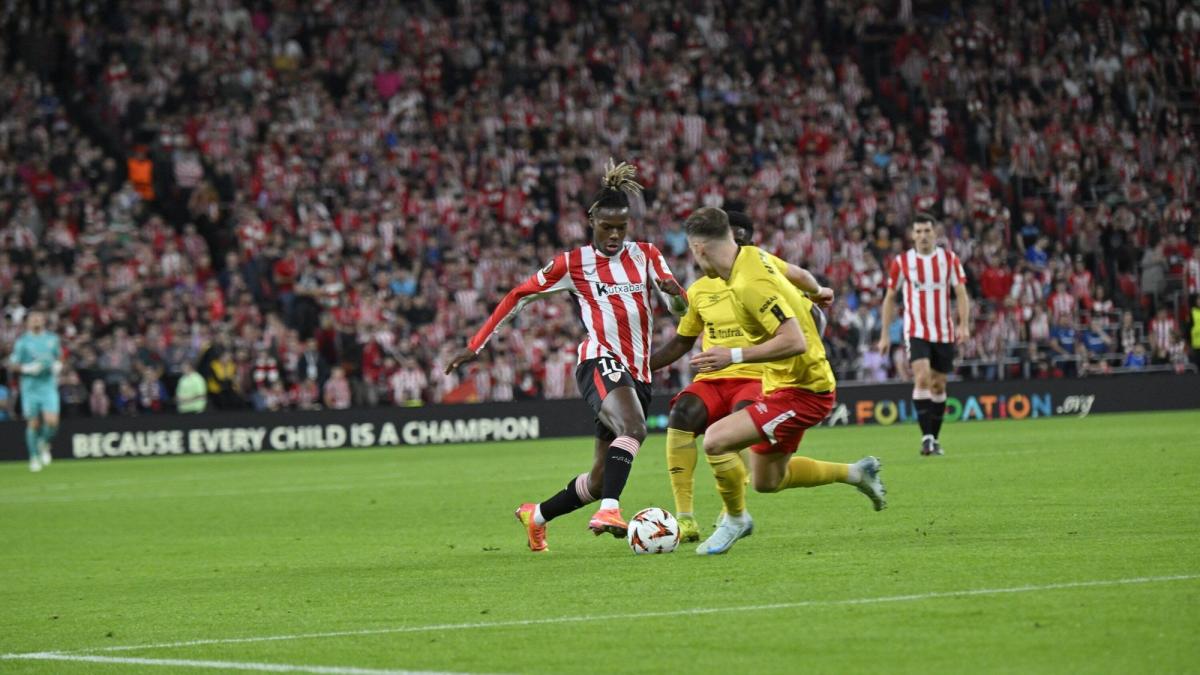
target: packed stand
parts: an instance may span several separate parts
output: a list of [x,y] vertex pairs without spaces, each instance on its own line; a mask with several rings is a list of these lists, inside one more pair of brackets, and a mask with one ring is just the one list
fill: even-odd
[[[57,87],[51,85],[48,71],[29,68],[15,51],[39,43],[21,39],[16,31],[29,25],[5,13],[0,43],[0,194],[0,351],[6,359],[30,309],[46,310],[71,356],[69,367],[61,374],[63,411],[69,415],[118,413],[166,408],[167,399],[153,391],[165,373],[156,353],[153,363],[145,358],[162,347],[163,330],[172,325],[171,307],[164,299],[165,281],[151,251],[156,241],[175,240],[175,233],[149,212],[126,178],[126,168],[104,151],[72,121]],[[17,391],[6,367],[0,374],[0,420],[14,416]],[[45,69],[52,61],[51,57],[30,61]],[[4,12],[18,12],[24,5],[9,5]]]
[[[787,13],[766,2],[690,3],[464,3],[455,10],[333,3],[143,2],[80,7],[43,25],[58,37],[63,68],[32,78],[12,51],[5,60],[5,91],[15,102],[4,154],[4,234],[28,242],[9,254],[0,288],[9,300],[3,339],[11,340],[13,314],[38,302],[37,285],[67,338],[83,409],[111,414],[167,408],[191,363],[214,407],[271,409],[573,396],[574,348],[581,328],[563,297],[536,302],[463,373],[443,375],[441,366],[507,290],[563,249],[587,241],[584,207],[609,156],[634,162],[647,189],[644,216],[633,236],[659,243],[680,277],[694,276],[680,224],[697,203],[745,210],[755,219],[759,244],[820,274],[838,293],[828,337],[839,378],[872,381],[907,375],[902,348],[883,356],[870,349],[882,329],[879,306],[889,267],[915,211],[933,210],[946,226],[946,242],[964,260],[977,306],[972,340],[961,350],[964,378],[1045,377],[1151,367],[1183,368],[1198,352],[1187,295],[1200,293],[1200,249],[1196,249],[1196,114],[1200,15],[1194,3],[1152,2],[1125,8],[1008,3],[1001,12],[971,5],[963,15],[915,13],[911,2],[805,4]],[[84,137],[59,105],[43,103],[52,79],[91,136]],[[687,376],[684,363],[656,378],[660,388],[677,388]],[[8,25],[28,19],[21,3],[5,10]],[[100,154],[94,142],[121,152],[121,163]]]

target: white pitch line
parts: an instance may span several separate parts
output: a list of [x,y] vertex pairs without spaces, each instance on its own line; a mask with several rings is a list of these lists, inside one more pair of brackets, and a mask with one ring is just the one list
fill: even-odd
[[39,660],[172,667],[283,673],[311,673],[319,675],[462,675],[438,671],[416,671],[333,666],[302,665],[208,660],[138,658],[134,657],[115,657],[92,655],[75,655],[50,652],[2,655],[0,659],[21,660]]
[[605,621],[763,611],[816,607],[862,605],[1035,592],[1067,589],[1101,587],[1193,580],[1200,579],[1200,574],[1179,575],[1069,582],[1001,588],[992,588],[887,596],[826,600],[816,600],[754,605],[686,609],[599,615],[570,616],[491,622],[454,623],[282,635],[203,639],[149,644],[102,647],[76,650],[64,650],[60,653],[111,652],[173,648],[219,644],[239,644],[335,637],[345,637],[441,631],[448,631]]

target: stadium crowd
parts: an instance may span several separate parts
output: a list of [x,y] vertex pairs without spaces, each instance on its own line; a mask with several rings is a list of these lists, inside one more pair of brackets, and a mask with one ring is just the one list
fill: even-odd
[[[61,383],[65,415],[134,414],[175,408],[176,382],[198,370],[212,407],[270,409],[572,396],[578,321],[562,297],[534,303],[467,373],[443,375],[441,366],[507,290],[563,249],[586,242],[585,204],[609,156],[635,163],[647,193],[633,237],[659,243],[681,280],[694,277],[681,225],[696,204],[742,209],[754,219],[759,245],[812,270],[838,291],[827,338],[839,378],[875,381],[907,376],[903,349],[874,354],[874,336],[901,327],[878,325],[889,261],[904,248],[905,227],[917,210],[938,214],[949,246],[964,260],[976,306],[972,339],[960,351],[963,378],[1053,377],[1200,364],[1200,258],[1196,215],[1200,2],[1192,1],[941,3],[881,1],[574,3],[570,2],[338,3],[131,0],[64,4],[68,12],[48,12],[42,3],[10,3],[1,8],[0,139],[0,352],[6,354],[30,308],[46,310],[70,355]],[[687,376],[683,366],[659,376],[657,386],[676,389]]]

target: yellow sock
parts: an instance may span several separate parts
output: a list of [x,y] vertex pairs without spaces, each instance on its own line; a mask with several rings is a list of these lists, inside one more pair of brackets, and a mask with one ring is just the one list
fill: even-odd
[[745,484],[749,485],[751,477],[750,452],[749,448],[745,448],[737,452],[742,462],[746,472]]
[[694,474],[697,461],[697,452],[694,433],[668,427],[666,442],[667,464],[671,486],[675,501],[676,513],[694,513]]
[[835,482],[844,482],[848,479],[849,464],[819,461],[800,456],[794,456],[789,461],[783,478],[777,490],[801,487],[812,487],[829,484]]
[[742,514],[745,510],[746,471],[740,459],[736,453],[725,453],[715,456],[706,454],[706,458],[710,465],[716,478],[717,488],[728,514],[734,516]]

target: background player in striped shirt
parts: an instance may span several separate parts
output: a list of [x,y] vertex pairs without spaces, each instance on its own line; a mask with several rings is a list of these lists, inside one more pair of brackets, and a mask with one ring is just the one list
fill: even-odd
[[62,350],[59,337],[45,329],[45,315],[39,311],[32,311],[27,318],[27,331],[19,336],[14,345],[9,361],[10,368],[20,373],[20,396],[22,415],[26,421],[26,439],[31,471],[37,472],[51,463],[50,444],[57,430],[59,421],[60,405],[57,377],[62,368]]
[[571,479],[561,491],[541,503],[522,503],[515,515],[525,527],[531,551],[547,551],[545,523],[600,498],[601,504],[588,526],[596,535],[606,532],[622,539],[628,531],[618,503],[634,460],[647,433],[645,413],[650,400],[652,314],[650,300],[652,287],[673,296],[667,301],[674,315],[686,311],[686,296],[669,269],[663,256],[653,244],[625,241],[630,215],[630,196],[640,195],[641,187],[634,179],[635,168],[624,163],[614,166],[611,160],[600,190],[587,210],[592,233],[591,244],[558,255],[549,264],[508,293],[464,349],[446,366],[446,372],[474,359],[499,327],[516,315],[528,302],[551,293],[569,291],[577,300],[587,336],[578,347],[576,378],[580,391],[596,413],[595,459],[591,470]]
[[[914,218],[911,233],[914,246],[891,262],[882,312],[882,332],[877,348],[886,356],[891,350],[889,327],[895,318],[897,290],[903,288],[904,310],[903,330],[914,379],[913,399],[922,436],[921,455],[943,455],[939,435],[945,411],[947,375],[952,371],[955,356],[954,343],[967,341],[970,336],[970,301],[965,284],[966,280],[962,265],[956,254],[936,244],[936,220],[928,213],[918,213]],[[951,321],[950,295],[953,290],[957,307],[957,324]]]
[[[688,542],[699,541],[699,527],[694,515],[694,475],[697,458],[695,439],[712,423],[751,404],[762,393],[761,382],[764,366],[759,363],[738,363],[716,371],[696,373],[692,383],[672,399],[666,439],[667,464],[682,540]],[[730,289],[720,277],[703,276],[689,286],[687,293],[690,300],[688,310],[680,321],[674,338],[651,355],[651,369],[656,371],[674,362],[692,349],[698,337],[702,337],[703,349],[718,346],[747,348],[752,345],[738,322]],[[833,301],[833,290],[820,285],[808,271],[767,254],[780,273],[793,285],[827,305]],[[738,246],[750,245],[753,225],[749,217],[741,212],[729,212],[728,216],[735,241]]]
[[715,532],[697,548],[698,555],[724,554],[737,540],[751,534],[754,524],[745,507],[745,469],[736,452],[750,444],[753,485],[758,492],[776,492],[790,488],[818,486],[838,482],[854,485],[881,511],[886,505],[884,488],[878,477],[880,460],[868,456],[853,464],[834,463],[793,456],[806,430],[825,419],[834,407],[836,382],[825,352],[811,308],[813,303],[782,276],[765,251],[752,246],[739,247],[733,238],[726,213],[718,208],[698,208],[686,221],[689,248],[704,274],[719,278],[729,287],[738,324],[752,345],[746,348],[715,346],[694,357],[691,364],[703,372],[716,372],[736,363],[763,363],[762,393],[751,406],[724,417],[708,427],[703,438],[706,457],[713,470],[726,512]]

